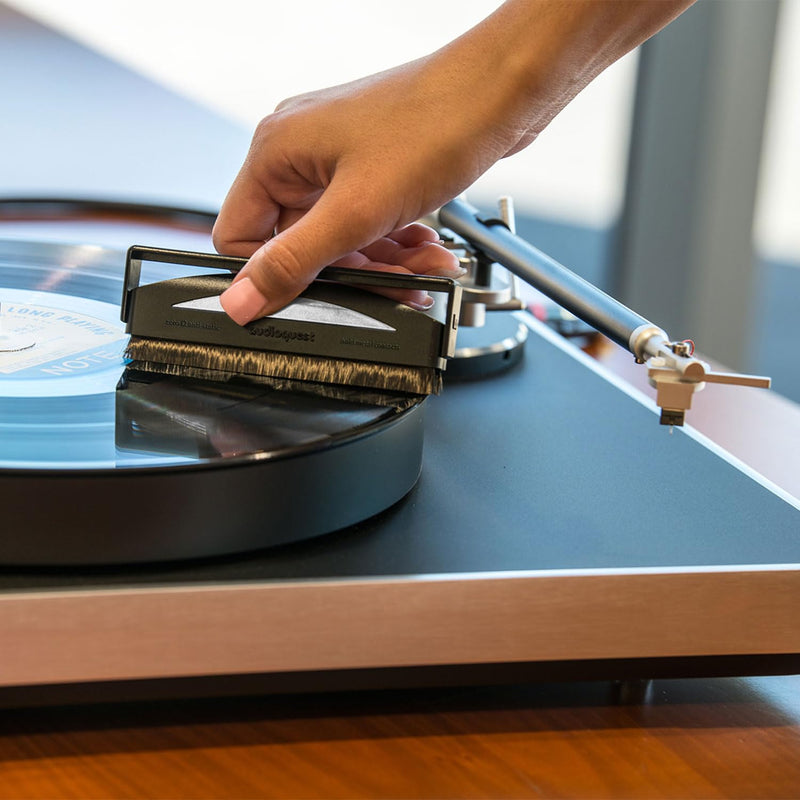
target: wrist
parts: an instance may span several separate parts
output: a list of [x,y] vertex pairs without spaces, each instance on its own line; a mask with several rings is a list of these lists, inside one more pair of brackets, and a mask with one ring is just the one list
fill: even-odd
[[488,91],[494,98],[490,101],[500,114],[525,127],[531,136],[535,136],[594,78],[607,67],[651,36],[691,4],[694,0],[507,0],[496,11],[452,44],[461,51],[462,61],[475,64]]

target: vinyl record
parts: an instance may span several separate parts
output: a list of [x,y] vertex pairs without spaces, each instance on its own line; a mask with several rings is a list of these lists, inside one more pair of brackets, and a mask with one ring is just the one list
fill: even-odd
[[[98,213],[87,208],[76,226],[75,204],[49,206],[45,215],[39,205],[0,223],[0,499],[4,522],[0,543],[0,563],[45,565],[125,563],[211,556],[270,546],[337,530],[377,513],[406,495],[420,473],[422,441],[422,402],[402,395],[374,399],[366,393],[329,397],[309,385],[281,391],[241,381],[222,383],[128,373],[122,355],[127,338],[119,316],[125,253],[119,246],[74,241]],[[152,263],[141,279],[146,283],[190,273],[184,268]],[[146,223],[159,229],[159,246],[175,242],[174,214]],[[116,238],[144,233],[128,211],[113,225]],[[23,238],[34,230],[40,239]]]

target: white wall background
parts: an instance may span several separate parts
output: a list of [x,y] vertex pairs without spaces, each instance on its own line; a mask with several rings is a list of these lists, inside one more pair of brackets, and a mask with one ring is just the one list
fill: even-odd
[[[488,0],[406,0],[402,5],[371,0],[294,0],[289,4],[272,0],[227,0],[223,3],[202,3],[192,0],[6,0],[9,4],[65,32],[76,39],[251,128],[283,98],[307,90],[344,81],[405,61],[433,50],[484,17],[497,4]],[[509,192],[515,196],[519,208],[539,215],[602,228],[617,217],[622,198],[636,54],[616,64],[586,89],[551,125],[530,149],[495,166],[479,183],[472,195],[480,203]],[[771,257],[800,261],[800,0],[784,0],[769,115],[755,235],[758,248]]]

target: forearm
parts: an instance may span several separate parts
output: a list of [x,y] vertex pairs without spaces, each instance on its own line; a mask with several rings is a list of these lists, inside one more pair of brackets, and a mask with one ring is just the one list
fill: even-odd
[[528,129],[522,147],[538,134],[571,99],[603,70],[658,31],[689,6],[695,0],[508,0],[491,15],[437,53],[446,71],[448,62],[460,64],[460,70],[475,71],[472,76],[462,75],[461,80],[474,86],[482,81],[495,96],[493,100],[497,116],[515,120],[516,124]]

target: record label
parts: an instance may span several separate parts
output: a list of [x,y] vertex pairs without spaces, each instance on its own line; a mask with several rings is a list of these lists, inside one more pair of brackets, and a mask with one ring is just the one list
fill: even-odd
[[77,373],[86,374],[106,371],[111,363],[118,366],[127,335],[119,321],[113,319],[116,309],[108,304],[86,299],[54,294],[5,290],[0,311],[0,332],[12,345],[17,339],[31,344],[26,348],[3,352],[0,341],[0,374],[15,378],[53,379]]

